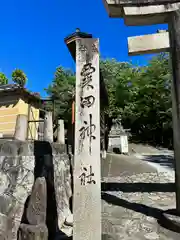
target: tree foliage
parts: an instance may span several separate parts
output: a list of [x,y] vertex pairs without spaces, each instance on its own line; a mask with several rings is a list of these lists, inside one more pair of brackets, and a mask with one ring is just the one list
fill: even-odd
[[13,82],[17,84],[22,87],[24,87],[27,81],[27,77],[25,73],[21,70],[19,69],[15,69],[12,73],[12,78]]
[[130,63],[120,63],[114,60],[106,60],[101,62],[101,66],[108,91],[109,99],[110,102],[108,112],[110,117],[114,118],[121,117],[124,127],[131,129],[131,133],[137,138],[137,137],[142,141],[146,141],[158,144],[170,145],[172,142],[172,125],[171,92],[171,73],[169,63],[169,58],[167,54],[160,54],[150,60],[147,66],[141,67],[134,66]]
[[8,79],[4,73],[0,72],[0,85],[3,85],[8,84]]
[[[171,96],[171,73],[169,63],[169,56],[166,54],[161,54],[152,58],[146,66],[138,67],[140,66],[135,66],[130,62],[119,62],[114,59],[101,60],[100,65],[108,93],[109,99],[109,106],[106,111],[110,119],[121,117],[124,127],[130,129],[133,136],[141,141],[145,141],[168,146],[172,145],[172,119]],[[74,73],[61,67],[58,67],[55,74],[54,80],[47,90],[47,92],[52,98],[57,99],[56,110],[56,115],[60,116],[66,120],[70,119],[71,111],[71,102],[75,84],[75,77]]]
[[[66,121],[70,121],[71,117],[71,110],[72,98],[74,93],[75,81],[75,74],[70,70],[65,69],[61,66],[57,68],[55,73],[54,78],[51,84],[46,90],[50,97],[55,100],[55,117],[58,117],[63,119]],[[49,105],[48,108],[52,110],[53,105]]]

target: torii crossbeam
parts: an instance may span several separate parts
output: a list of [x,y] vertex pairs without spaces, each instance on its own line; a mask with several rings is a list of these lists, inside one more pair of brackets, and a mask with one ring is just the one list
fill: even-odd
[[180,7],[180,0],[103,0],[104,3],[108,13],[109,17],[116,18],[124,18],[125,24],[129,26],[148,25],[154,24],[167,23],[168,21],[169,13],[178,10]]
[[178,0],[104,0],[105,3],[109,5],[113,5],[118,7],[122,7],[137,6],[145,6],[154,5],[176,3],[180,1]]

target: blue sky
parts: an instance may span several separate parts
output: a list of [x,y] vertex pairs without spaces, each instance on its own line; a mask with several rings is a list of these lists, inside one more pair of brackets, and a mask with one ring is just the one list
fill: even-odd
[[138,57],[128,57],[127,42],[127,37],[151,33],[155,33],[157,29],[167,29],[166,25],[160,25],[136,27],[126,27],[122,19],[115,19],[109,18],[101,0],[90,0],[88,1],[80,0],[8,0],[6,1],[1,1],[1,8],[0,21],[1,25],[0,46],[0,70],[6,74],[10,79],[12,71],[16,68],[22,69],[28,75],[28,82],[27,87],[33,91],[40,92],[42,96],[46,95],[44,90],[51,82],[57,66],[61,65],[66,68],[70,68],[74,69],[74,63],[64,43],[64,38],[73,32],[78,27],[83,31],[91,33],[96,37],[100,39],[100,49],[102,58],[115,58],[120,61],[128,61],[132,59],[133,63],[142,65],[146,63],[150,56],[146,55]]

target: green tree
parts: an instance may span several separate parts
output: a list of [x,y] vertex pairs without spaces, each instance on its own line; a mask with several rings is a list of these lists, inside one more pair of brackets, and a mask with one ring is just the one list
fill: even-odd
[[101,67],[108,91],[109,99],[109,107],[107,111],[110,118],[115,118],[120,115],[125,128],[130,128],[132,133],[141,140],[157,143],[164,143],[166,139],[172,141],[172,120],[171,111],[172,113],[171,104],[171,73],[169,63],[169,56],[166,54],[161,54],[152,58],[146,67],[138,67],[126,62],[125,63],[119,62],[113,59],[101,61]]
[[3,85],[8,84],[8,79],[5,74],[0,72],[0,85]]
[[112,118],[116,118],[117,116],[122,114],[123,108],[125,104],[128,100],[129,98],[130,92],[128,92],[128,85],[129,79],[128,75],[132,74],[131,73],[131,69],[132,65],[130,63],[126,62],[118,62],[114,59],[108,59],[106,60],[101,60],[100,65],[100,66],[106,86],[108,92],[109,102],[109,106],[107,110],[108,115]]
[[[124,127],[130,129],[133,135],[141,141],[153,142],[155,144],[164,144],[168,147],[172,141],[172,118],[171,95],[171,74],[169,62],[169,56],[166,54],[159,54],[151,59],[147,65],[142,67],[135,66],[130,62],[119,62],[114,59],[100,60],[100,66],[104,79],[108,93],[109,101],[109,105],[105,112],[109,115],[110,123],[113,118],[121,117]],[[75,74],[71,71],[65,69],[59,66],[56,70],[52,84],[48,87],[47,92],[51,98],[56,100],[56,107],[55,111],[56,115],[68,121],[71,116],[71,109],[72,97],[75,85]]]
[[27,77],[25,73],[21,70],[19,69],[15,69],[12,73],[12,78],[13,82],[17,84],[22,87],[24,87],[27,81]]
[[160,54],[152,59],[146,67],[141,67],[139,78],[134,81],[132,87],[136,89],[134,92],[132,101],[128,104],[126,106],[124,110],[124,119],[129,125],[134,133],[140,136],[142,140],[149,141],[156,143],[162,143],[166,137],[167,131],[167,125],[168,127],[168,134],[171,133],[168,138],[172,138],[172,134],[171,97],[171,75],[169,63],[169,58],[167,54]]
[[[74,93],[75,81],[75,74],[70,70],[65,69],[61,66],[56,69],[56,70],[53,81],[47,89],[45,89],[50,96],[51,98],[55,100],[55,117],[60,117],[66,121],[66,122],[71,119],[72,103],[72,98]],[[48,108],[52,109],[52,105],[49,105]]]

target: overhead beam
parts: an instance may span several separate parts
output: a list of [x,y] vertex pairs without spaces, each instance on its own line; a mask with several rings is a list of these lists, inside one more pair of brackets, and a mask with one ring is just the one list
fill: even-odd
[[179,9],[180,7],[180,1],[177,3],[169,4],[167,8],[167,5],[159,5],[155,6],[153,5],[149,6],[131,7],[124,7],[123,10],[124,10],[123,13],[125,15],[120,14],[122,15],[118,17],[124,17],[125,24],[128,26],[136,26],[145,25],[160,24],[167,23],[169,20],[169,13],[173,12]]
[[167,32],[160,32],[160,33],[145,35],[141,36],[129,37],[128,40],[128,54],[131,56],[146,54],[151,54],[163,52],[168,52],[170,48],[169,33]]
[[113,6],[111,5],[123,7],[128,6],[145,6],[154,5],[165,4],[176,3],[180,1],[178,0],[103,0],[107,3],[106,4]]
[[[180,6],[180,0],[173,1],[173,0],[166,1],[165,5],[165,1],[157,0],[156,1],[152,0],[128,0],[129,1],[121,0],[103,0],[107,11],[109,16],[113,18],[124,18],[125,22],[125,24],[130,26],[158,24],[161,23],[167,23],[168,21],[168,17],[169,13],[177,10]],[[142,3],[140,2],[145,1],[144,4],[140,4]]]

